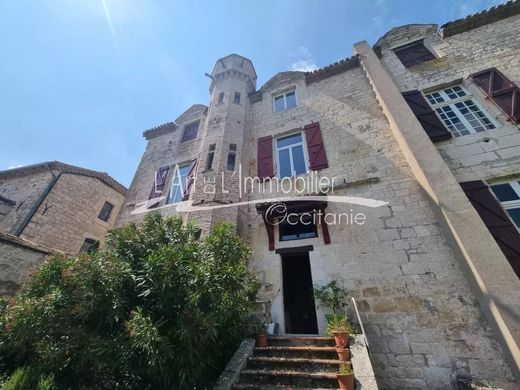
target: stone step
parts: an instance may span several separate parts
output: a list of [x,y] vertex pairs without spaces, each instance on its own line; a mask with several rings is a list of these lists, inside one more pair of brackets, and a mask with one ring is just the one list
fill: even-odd
[[335,346],[334,338],[316,336],[271,336],[268,340],[269,346]]
[[329,390],[326,388],[315,388],[301,387],[278,385],[269,385],[265,386],[253,384],[245,384],[240,383],[232,385],[232,389],[237,390]]
[[335,373],[323,372],[310,372],[296,371],[274,370],[262,370],[244,369],[240,374],[239,384],[248,384],[262,386],[271,386],[279,385],[292,386],[317,389],[315,388],[338,388],[338,382]]
[[266,370],[286,370],[293,371],[316,372],[337,372],[341,363],[339,360],[323,359],[294,358],[280,357],[264,357],[255,356],[248,358],[247,369]]
[[307,346],[269,346],[265,347],[256,347],[254,350],[254,356],[271,357],[303,358],[312,359],[329,359],[331,360],[338,359],[335,347]]

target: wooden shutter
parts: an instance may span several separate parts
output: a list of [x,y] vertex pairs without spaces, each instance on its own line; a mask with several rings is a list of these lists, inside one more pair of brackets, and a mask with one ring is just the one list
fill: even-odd
[[273,145],[272,136],[266,136],[258,139],[258,153],[257,157],[258,161],[257,173],[259,178],[262,179],[270,178],[274,176],[273,151]]
[[486,226],[494,238],[516,273],[520,278],[520,234],[498,201],[497,201],[487,185],[481,181],[465,182],[460,185],[473,205]]
[[413,43],[394,49],[394,52],[401,61],[406,68],[434,59],[435,57],[424,45],[423,40]]
[[425,131],[432,141],[436,141],[448,139],[452,137],[452,135],[446,128],[438,117],[433,109],[432,109],[419,90],[413,90],[402,93],[403,96],[407,103]]
[[328,162],[321,131],[319,123],[314,123],[304,126],[304,128],[307,145],[309,161],[309,170],[318,170],[328,168]]
[[495,68],[492,68],[469,75],[473,80],[494,103],[515,123],[520,123],[520,95],[519,88],[511,81],[499,71]]
[[[163,167],[158,170],[160,171],[155,171],[154,183],[149,196],[149,200],[157,198],[161,196],[164,187],[168,174],[170,168],[168,167]],[[148,206],[149,208],[157,206],[158,202],[156,202]]]
[[193,159],[190,164],[187,176],[186,183],[186,188],[184,189],[183,196],[183,200],[187,200],[188,199],[191,192],[191,189],[195,180],[195,170],[197,162],[197,159]]

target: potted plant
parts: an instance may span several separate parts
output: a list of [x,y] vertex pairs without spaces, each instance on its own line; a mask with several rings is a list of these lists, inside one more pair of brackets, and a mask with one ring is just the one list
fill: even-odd
[[349,349],[342,346],[336,346],[336,350],[338,357],[339,360],[344,362],[349,361],[350,357],[350,351]]
[[263,323],[262,323],[256,337],[256,346],[259,347],[266,347],[268,343],[267,338],[267,333]]
[[346,316],[334,316],[329,320],[329,324],[327,330],[327,334],[334,337],[337,347],[343,347],[348,344],[349,339],[349,335],[351,332],[351,327]]
[[336,375],[339,385],[340,390],[354,390],[355,384],[354,372],[351,365],[348,363],[341,363],[340,368],[339,366],[339,371]]
[[349,293],[348,290],[338,286],[338,282],[334,280],[323,286],[314,286],[314,292],[315,298],[322,306],[330,308],[332,310],[332,314],[325,314],[328,324],[334,318],[338,316],[340,311],[344,305],[344,303]]

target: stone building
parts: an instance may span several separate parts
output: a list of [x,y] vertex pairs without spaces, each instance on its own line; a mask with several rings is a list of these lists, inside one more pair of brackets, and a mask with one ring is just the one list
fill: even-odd
[[126,194],[126,188],[112,178],[108,174],[57,162],[47,162],[4,171],[0,171],[0,295],[11,295],[15,293],[33,268],[42,262],[45,257],[54,251],[76,254],[97,247],[102,244],[108,231],[113,226]]
[[[442,26],[417,24],[393,28],[371,48],[366,41],[354,45],[353,56],[313,72],[280,72],[257,90],[255,68],[250,60],[234,53],[218,60],[210,74],[210,105],[195,104],[174,121],[143,132],[148,143],[115,225],[141,220],[146,212],[176,213],[208,230],[219,220],[232,222],[254,251],[249,264],[262,282],[260,298],[270,302],[270,313],[281,334],[324,334],[326,309],[315,305],[311,287],[338,280],[356,299],[371,349],[371,357],[380,387],[392,389],[420,388],[437,389],[455,388],[460,380],[487,380],[505,388],[514,388],[513,382],[520,379],[520,131],[520,3],[514,1]],[[379,207],[339,202],[332,195],[378,200],[388,203]],[[318,185],[301,195],[304,179],[317,179]],[[337,223],[333,216],[350,214],[351,223]],[[253,189],[241,187],[251,176],[259,179]],[[282,204],[274,198],[290,195],[301,197]],[[306,217],[288,224],[287,212]],[[291,188],[273,187],[273,180],[280,179]],[[364,223],[352,223],[356,214],[362,214]]]

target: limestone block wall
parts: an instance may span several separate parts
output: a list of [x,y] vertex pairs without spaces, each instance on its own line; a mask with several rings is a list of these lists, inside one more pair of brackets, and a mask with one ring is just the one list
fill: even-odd
[[[256,146],[258,137],[282,134],[314,121],[320,123],[330,167],[319,174],[344,179],[347,187],[335,191],[335,195],[351,195],[387,201],[389,206],[373,209],[357,206],[347,207],[367,215],[367,222],[361,226],[330,225],[331,244],[324,246],[321,228],[318,238],[280,243],[276,232],[275,248],[313,245],[314,249],[309,253],[313,282],[318,285],[337,279],[356,297],[372,350],[375,371],[382,387],[394,389],[415,388],[442,389],[455,387],[457,378],[467,377],[496,379],[507,387],[512,378],[499,345],[481,312],[452,248],[441,229],[430,200],[417,183],[393,135],[362,70],[356,68],[341,74],[306,86],[304,77],[292,79],[283,87],[296,86],[299,106],[281,113],[272,112],[271,91],[264,91],[262,101],[252,105],[250,151],[251,159],[250,174],[256,174]],[[268,250],[265,226],[252,205],[249,209],[249,228],[245,236],[254,250],[250,265],[257,273],[262,283],[262,298],[271,300],[273,318],[284,330],[281,264],[280,255]],[[330,203],[327,212],[344,212],[347,206]],[[318,308],[319,329],[322,334],[325,329],[323,310]]]
[[[97,178],[68,173],[62,173],[56,183],[21,234],[21,238],[65,252],[74,254],[79,251],[85,238],[89,238],[104,242],[105,236],[108,231],[113,225],[124,199],[123,195]],[[109,219],[105,222],[97,218],[105,201],[109,202],[114,206]]]
[[32,270],[42,262],[47,255],[51,253],[49,249],[40,246],[4,233],[0,233],[0,296],[13,296],[27,278]]
[[[437,25],[410,25],[394,29],[383,37],[378,43],[381,48],[382,62],[401,91],[416,89],[423,90],[430,90],[447,83],[461,82],[497,123],[497,128],[483,132],[450,139],[436,144],[440,152],[459,181],[486,180],[520,174],[520,135],[519,126],[512,124],[501,110],[486,98],[483,92],[467,77],[472,73],[492,67],[496,67],[512,81],[520,86],[520,14],[506,19],[443,39],[437,32]],[[426,46],[439,58],[406,69],[391,49],[424,37]]]
[[[124,205],[116,220],[115,226],[118,227],[130,222],[140,222],[144,218],[145,214],[133,215],[130,213],[136,208],[136,204],[147,201],[153,186],[154,186],[155,174],[161,167],[170,166],[170,178],[164,187],[163,196],[167,196],[171,185],[171,181],[172,171],[176,164],[183,164],[188,163],[193,159],[199,157],[200,150],[200,140],[204,137],[204,133],[206,118],[206,111],[207,107],[203,105],[194,105],[176,120],[177,127],[174,131],[170,131],[165,134],[159,135],[149,139],[146,147],[127,194]],[[185,142],[181,142],[184,126],[196,120],[200,120],[197,138]],[[173,208],[166,208],[160,212],[168,215],[173,213]],[[164,205],[164,201],[159,205]]]
[[21,223],[23,219],[29,212],[37,200],[39,196],[51,182],[53,177],[51,171],[45,171],[29,175],[12,178],[0,179],[0,195],[11,200],[17,202],[1,220],[0,218],[0,231],[10,233]]

